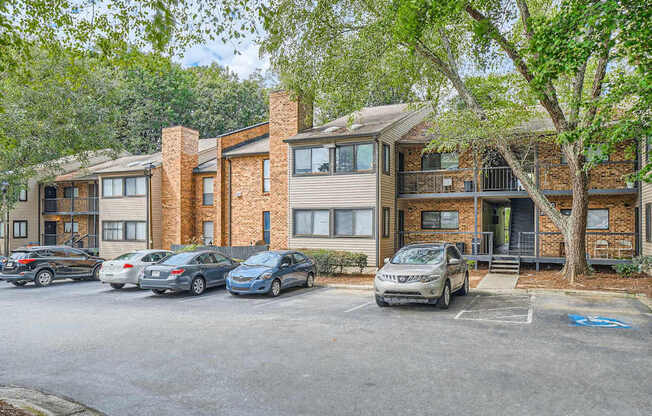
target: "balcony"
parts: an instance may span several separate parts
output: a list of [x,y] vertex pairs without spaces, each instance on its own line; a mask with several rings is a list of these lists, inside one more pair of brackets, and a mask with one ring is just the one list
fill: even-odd
[[455,169],[451,170],[419,171],[409,171],[399,172],[398,176],[399,184],[399,193],[404,194],[452,193],[467,192],[473,192],[473,179],[474,173],[473,169]]
[[43,214],[65,215],[86,214],[99,214],[98,203],[98,197],[88,197],[86,198],[45,198],[42,200]]
[[91,235],[89,234],[81,236],[78,234],[65,233],[63,234],[42,234],[42,238],[41,240],[43,245],[51,245],[68,246],[81,249],[93,253],[97,253],[99,245],[97,235]]
[[[592,264],[611,264],[631,260],[636,254],[636,247],[637,233],[599,232],[587,232],[585,239],[587,258]],[[566,257],[566,251],[564,239],[560,232],[521,232],[518,237],[517,250],[513,254],[528,257],[550,258],[562,260]]]

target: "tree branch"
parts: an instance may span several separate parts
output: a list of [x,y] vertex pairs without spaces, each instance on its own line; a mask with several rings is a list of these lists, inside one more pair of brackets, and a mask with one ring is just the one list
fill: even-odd
[[532,34],[529,25],[529,19],[530,17],[529,8],[526,0],[517,0],[516,2],[520,12],[522,24],[523,24],[524,33],[529,40],[533,39],[532,38]]
[[609,33],[603,43],[604,46],[599,57],[594,77],[589,107],[585,123],[586,126],[592,123],[597,111],[597,101],[601,94],[603,82],[606,75],[606,70],[609,59],[610,51],[610,40],[611,34]]
[[573,94],[569,118],[569,128],[574,129],[577,125],[578,118],[582,100],[583,89],[584,81],[588,60],[588,56],[587,58],[578,69],[574,80],[573,87]]

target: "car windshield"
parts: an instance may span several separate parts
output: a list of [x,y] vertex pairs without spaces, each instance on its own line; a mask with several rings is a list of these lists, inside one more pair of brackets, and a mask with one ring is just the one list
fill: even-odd
[[396,253],[394,257],[390,260],[392,264],[435,264],[440,263],[443,259],[443,254],[444,252],[443,247],[414,247],[410,248],[405,248]]
[[123,260],[135,260],[139,259],[142,255],[142,253],[134,252],[130,252],[132,253],[126,253],[119,256],[114,259],[114,260],[118,261]]
[[189,264],[190,261],[195,257],[197,253],[178,253],[180,254],[175,254],[169,257],[160,263],[160,264],[164,265],[177,266]]
[[12,252],[10,256],[10,258],[16,260],[29,258],[31,253],[29,252]]
[[254,255],[248,258],[243,264],[250,266],[260,266],[273,267],[277,265],[279,261],[280,257],[278,254],[270,252],[263,252]]

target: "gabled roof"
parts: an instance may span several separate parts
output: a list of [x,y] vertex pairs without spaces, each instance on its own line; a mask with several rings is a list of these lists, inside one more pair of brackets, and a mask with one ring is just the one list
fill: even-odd
[[214,158],[207,161],[203,163],[198,165],[197,167],[193,169],[193,173],[213,173],[217,171],[217,159],[215,156]]
[[349,115],[341,117],[326,124],[303,131],[292,137],[285,140],[285,142],[292,142],[321,139],[372,136],[376,136],[397,122],[413,114],[420,110],[409,104],[396,104],[371,107],[366,107]]
[[265,121],[256,124],[244,127],[224,133],[217,136],[217,138],[221,138],[222,137],[227,136],[244,131],[258,127],[269,123],[269,121]]
[[250,139],[224,149],[222,153],[222,157],[234,157],[269,153],[269,134],[265,134],[260,136]]

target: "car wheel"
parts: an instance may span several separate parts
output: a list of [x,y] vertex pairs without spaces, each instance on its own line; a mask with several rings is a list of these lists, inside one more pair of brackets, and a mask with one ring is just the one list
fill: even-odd
[[118,290],[123,288],[125,285],[126,284],[115,283],[111,283],[110,286],[114,289]]
[[381,307],[386,307],[389,305],[388,303],[384,301],[383,297],[376,295],[375,294],[375,299],[378,306]]
[[152,289],[152,292],[157,295],[162,295],[167,291],[164,289]]
[[50,285],[53,279],[53,276],[51,271],[47,270],[41,270],[41,271],[37,273],[35,277],[34,282],[36,286],[41,287]]
[[438,301],[437,305],[438,305],[440,309],[447,309],[449,308],[451,295],[450,282],[446,281],[442,294]]
[[199,277],[192,279],[191,286],[191,291],[192,295],[197,296],[202,294],[205,290],[205,282],[203,278]]
[[235,296],[239,296],[239,293],[231,291],[229,291],[230,295]]
[[275,279],[272,283],[271,285],[270,292],[269,292],[272,297],[278,297],[281,291],[281,282],[279,279]]
[[462,287],[458,290],[457,294],[463,296],[467,295],[469,292],[469,277],[468,272],[465,276],[465,279]]
[[11,283],[15,286],[20,287],[24,286],[27,282],[28,281],[12,281]]
[[314,277],[312,273],[309,273],[306,280],[305,285],[306,288],[312,288],[314,285]]
[[94,280],[99,281],[100,279],[99,277],[101,265],[94,267],[93,272],[91,278],[91,280]]

